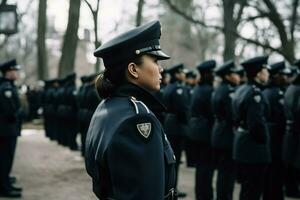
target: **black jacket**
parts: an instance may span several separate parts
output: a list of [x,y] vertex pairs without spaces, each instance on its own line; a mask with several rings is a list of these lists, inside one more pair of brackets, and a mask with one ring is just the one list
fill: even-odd
[[235,122],[238,126],[237,130],[234,136],[233,153],[233,159],[239,162],[246,163],[267,163],[271,161],[271,157],[269,135],[266,119],[268,118],[269,111],[269,107],[267,102],[263,95],[260,86],[255,81],[250,81],[245,84],[239,87],[236,91],[233,98],[232,103],[233,113]]
[[0,132],[0,137],[15,137],[20,135],[21,127],[20,106],[20,101],[17,89],[13,82],[9,80],[4,78],[0,78]]
[[151,94],[133,84],[127,84],[119,88],[112,96],[102,101],[97,108],[92,118],[88,132],[86,142],[85,162],[87,171],[93,180],[93,189],[98,198],[103,199],[110,198],[120,200],[124,200],[128,199],[135,200],[162,200],[167,192],[174,187],[174,181],[175,175],[174,166],[175,160],[172,150],[160,124],[153,112],[163,108],[155,99]]

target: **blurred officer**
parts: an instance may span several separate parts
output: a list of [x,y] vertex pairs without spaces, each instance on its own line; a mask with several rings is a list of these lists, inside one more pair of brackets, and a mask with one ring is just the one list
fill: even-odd
[[82,155],[84,157],[86,136],[90,122],[91,119],[93,114],[101,100],[99,96],[95,87],[95,79],[98,74],[92,74],[92,75],[81,77],[81,80],[83,84],[80,89],[78,93],[77,99],[78,103],[78,110],[79,131],[81,134],[81,145],[82,143],[81,149]]
[[52,140],[57,140],[58,134],[57,134],[56,111],[56,107],[55,103],[57,94],[58,86],[59,84],[57,79],[54,79],[50,80],[46,80],[45,83],[45,87],[43,95],[43,107],[44,123],[44,127],[46,132],[46,136],[47,136]]
[[[158,91],[152,92],[152,93],[158,100],[164,104],[163,99],[163,95],[166,87],[170,82],[171,77],[167,70],[165,68],[161,74],[162,76],[162,80],[160,86],[160,90]],[[156,116],[161,123],[162,124],[164,124],[166,112],[165,113],[165,109],[161,111],[163,112],[159,112],[155,113]]]
[[53,102],[55,107],[54,107],[56,112],[54,113],[54,117],[53,121],[56,125],[57,129],[56,128],[57,142],[60,144],[66,147],[68,146],[68,133],[69,133],[66,129],[65,122],[66,118],[65,111],[65,104],[67,103],[65,100],[65,86],[66,78],[62,78],[58,80],[58,82],[59,84],[54,97],[54,102]]
[[78,107],[77,106],[77,93],[75,81],[76,81],[76,74],[72,73],[65,78],[64,91],[64,97],[63,101],[64,109],[64,117],[65,115],[64,125],[67,135],[67,143],[68,147],[72,150],[78,150],[78,145],[76,141],[77,133],[78,133],[77,118]]
[[[183,72],[183,64],[178,64],[168,69],[168,72],[171,76],[170,84],[165,88],[163,96],[163,100],[167,108],[167,113],[165,118],[164,127],[167,135],[176,157],[176,187],[178,182],[179,166],[181,162],[181,155],[185,145],[186,131],[188,120],[189,103],[188,102],[188,93],[187,89],[184,84],[185,75]],[[186,193],[178,192],[179,197],[186,197]]]
[[[187,100],[189,106],[190,104],[194,89],[197,83],[196,84],[197,75],[194,71],[190,70],[186,70],[185,73],[186,73],[185,77],[185,82],[187,90],[187,96],[188,94]],[[186,156],[187,166],[190,167],[195,167],[195,157],[193,154],[193,148],[195,147],[193,141],[188,137],[187,137],[189,129],[189,127],[188,126],[186,132],[187,132],[185,140],[185,148],[184,146]],[[190,113],[189,113],[189,117],[190,119]],[[188,120],[188,121],[190,120],[189,118]],[[190,111],[190,109],[188,110]]]
[[266,200],[284,200],[283,189],[283,172],[284,170],[282,160],[282,142],[286,124],[285,122],[286,120],[284,114],[284,107],[283,109],[285,88],[288,78],[286,74],[288,69],[285,66],[285,62],[283,61],[272,64],[269,71],[270,75],[270,81],[267,87],[263,92],[264,96],[268,102],[270,114],[267,120],[268,128],[270,136],[271,153],[272,157],[272,161],[268,167],[266,174],[265,187],[263,199]]
[[209,200],[213,199],[213,194],[212,181],[213,173],[214,169],[212,161],[211,134],[212,127],[213,123],[213,115],[211,109],[211,98],[213,91],[213,69],[215,68],[216,64],[215,60],[208,60],[203,62],[199,65],[197,67],[201,77],[199,84],[195,87],[192,98],[191,103],[191,117],[189,127],[188,137],[196,144],[194,150],[195,162],[196,168],[196,181],[195,185],[196,199],[199,200]]
[[231,100],[234,94],[237,85],[239,85],[240,77],[237,73],[237,69],[233,61],[229,60],[221,66],[215,70],[217,76],[221,77],[222,81],[220,85],[216,88],[214,93],[212,96],[212,109],[215,119],[212,131],[212,145],[214,153],[214,158],[218,172],[217,181],[217,200],[232,200],[232,196],[234,187],[235,177],[234,163],[232,159],[232,155],[234,119],[233,119],[231,107],[232,102]]
[[259,200],[262,194],[263,190],[265,170],[267,165],[271,160],[269,139],[269,135],[266,120],[269,111],[268,110],[267,102],[262,94],[262,88],[268,81],[269,73],[266,67],[268,56],[262,56],[253,58],[241,63],[245,70],[248,80],[245,84],[239,87],[236,91],[232,99],[233,113],[237,127],[234,137],[233,152],[233,158],[236,162],[238,167],[238,178],[241,184],[240,200]]
[[14,187],[10,182],[9,174],[10,174],[13,164],[15,152],[17,141],[17,137],[20,136],[21,129],[20,106],[20,101],[17,88],[14,84],[14,81],[18,79],[18,71],[21,67],[17,64],[15,59],[4,63],[0,65],[0,70],[4,76],[0,80],[0,125],[1,129],[0,134],[0,156],[1,160],[0,165],[0,197],[21,197],[21,188]]
[[176,199],[174,192],[175,170],[174,166],[175,162],[174,154],[164,133],[161,124],[152,112],[153,107],[163,109],[159,102],[148,91],[157,91],[160,87],[162,69],[156,61],[170,58],[160,49],[159,40],[161,33],[161,27],[159,21],[153,21],[120,35],[99,47],[95,52],[94,55],[103,59],[105,67],[104,73],[98,77],[96,84],[99,96],[104,99],[97,108],[92,118],[86,140],[86,149],[85,158],[87,171],[93,179],[93,188],[95,193],[99,199],[119,199],[146,200]]
[[[283,161],[287,167],[286,172],[285,182],[286,196],[297,198],[299,198],[300,196],[297,179],[299,175],[300,161],[300,144],[299,146],[300,138],[300,103],[299,105],[300,99],[300,78],[299,73],[294,80],[289,87],[288,87],[284,96],[284,108],[286,120],[286,132],[284,136],[283,145]],[[300,60],[298,60],[293,64],[300,69]]]

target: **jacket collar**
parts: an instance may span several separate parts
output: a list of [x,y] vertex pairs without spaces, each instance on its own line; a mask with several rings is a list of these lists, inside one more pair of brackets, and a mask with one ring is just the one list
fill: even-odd
[[139,100],[146,104],[147,107],[149,107],[149,109],[155,113],[158,112],[162,112],[166,110],[166,107],[154,96],[151,93],[144,89],[132,83],[127,83],[123,85],[118,87],[112,96],[117,96],[134,97],[138,100]]

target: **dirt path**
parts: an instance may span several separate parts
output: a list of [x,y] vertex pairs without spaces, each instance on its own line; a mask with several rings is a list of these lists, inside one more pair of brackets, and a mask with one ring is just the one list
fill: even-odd
[[[22,137],[19,138],[18,143],[13,173],[18,179],[18,183],[24,188],[22,200],[95,200],[97,199],[91,191],[91,180],[84,170],[84,162],[79,152],[73,152],[50,141],[44,137],[43,130],[24,130],[22,133]],[[179,180],[179,188],[180,190],[188,193],[188,197],[183,200],[194,200],[194,169],[188,168],[183,164],[181,168]],[[238,198],[239,185],[236,185],[235,190],[234,199],[237,200]],[[5,198],[0,198],[2,200],[10,200]],[[287,198],[285,200],[293,200]]]

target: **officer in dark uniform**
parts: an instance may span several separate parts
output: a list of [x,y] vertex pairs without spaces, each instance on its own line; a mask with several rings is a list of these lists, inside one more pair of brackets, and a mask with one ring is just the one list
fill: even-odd
[[197,68],[201,76],[199,84],[195,87],[192,98],[191,103],[191,118],[189,124],[189,128],[188,137],[196,143],[196,147],[193,154],[195,157],[196,163],[196,181],[195,185],[196,197],[197,200],[209,200],[213,199],[213,192],[212,183],[213,173],[214,169],[212,161],[211,134],[212,126],[214,121],[213,116],[211,109],[211,98],[213,91],[213,69],[215,68],[216,64],[215,60],[207,60],[198,65]]
[[15,59],[4,63],[0,65],[0,70],[4,76],[0,80],[0,125],[1,129],[0,134],[0,156],[1,160],[0,165],[0,197],[21,197],[21,188],[14,187],[10,182],[9,175],[12,169],[15,152],[17,141],[17,137],[20,136],[21,129],[20,106],[20,101],[17,88],[14,84],[14,81],[18,79],[18,71],[21,67],[17,64]]
[[236,91],[232,100],[233,114],[237,128],[234,136],[233,153],[233,158],[236,162],[238,167],[238,179],[241,183],[241,187],[240,200],[259,200],[264,189],[264,177],[267,165],[271,160],[269,136],[266,120],[268,116],[268,103],[262,94],[262,89],[267,82],[269,77],[269,73],[266,66],[268,57],[266,56],[262,56],[253,58],[241,63],[245,70],[248,80],[245,84],[239,87]]
[[58,140],[58,136],[57,132],[58,128],[56,121],[57,121],[57,107],[56,103],[57,99],[57,94],[59,83],[58,79],[51,79],[53,80],[49,80],[45,81],[45,90],[43,96],[43,111],[45,123],[44,122],[44,127],[46,132],[46,136],[47,136],[52,140]]
[[78,106],[78,115],[79,127],[79,131],[81,135],[81,145],[82,143],[81,149],[82,155],[84,157],[86,136],[90,122],[91,119],[93,114],[101,100],[99,96],[95,87],[95,79],[98,74],[92,74],[92,75],[80,77],[83,84],[80,88],[78,94],[77,98]]
[[58,80],[59,85],[56,91],[54,98],[54,102],[56,112],[54,114],[54,123],[56,124],[57,130],[56,128],[57,142],[60,144],[66,147],[68,146],[68,140],[69,136],[68,133],[69,133],[66,129],[65,122],[66,118],[65,111],[65,104],[67,103],[65,100],[65,87],[66,79],[65,77]]
[[[186,76],[185,81],[187,92],[188,97],[187,98],[188,105],[190,105],[194,89],[197,83],[196,84],[197,75],[194,71],[190,70],[186,70],[185,73],[186,73],[185,78]],[[187,167],[195,167],[195,157],[193,154],[193,148],[195,147],[193,141],[187,135],[188,135],[189,127],[188,126],[186,132],[187,132],[186,136],[185,141],[185,148],[184,146],[186,157]],[[190,117],[190,113],[188,116]],[[189,119],[188,120],[189,122]]]
[[95,193],[99,199],[113,199],[152,200],[175,199],[174,187],[175,179],[175,160],[173,152],[160,124],[154,113],[154,109],[164,109],[154,97],[148,91],[157,91],[160,87],[162,69],[156,61],[170,58],[163,53],[159,45],[159,40],[161,33],[161,27],[159,21],[153,21],[131,30],[113,39],[99,47],[95,52],[94,55],[103,59],[105,67],[104,73],[98,77],[96,84],[99,96],[104,99],[97,108],[92,118],[88,132],[86,142],[85,162],[87,171],[93,180],[93,188]]
[[234,163],[232,159],[232,152],[234,129],[234,120],[232,115],[231,104],[231,99],[232,99],[237,85],[239,85],[240,77],[237,73],[237,68],[232,60],[229,60],[215,70],[216,75],[220,77],[222,80],[221,84],[216,88],[212,96],[212,111],[214,115],[215,119],[212,131],[212,145],[214,153],[213,155],[216,165],[218,171],[217,182],[217,200],[232,200],[232,196],[234,187],[235,177],[235,172]]
[[[176,187],[178,182],[179,166],[181,162],[181,154],[184,149],[185,145],[186,132],[188,120],[189,105],[188,100],[188,91],[186,87],[184,82],[185,78],[185,74],[183,72],[183,64],[178,64],[168,69],[168,72],[171,76],[170,84],[165,88],[163,96],[163,101],[167,107],[167,111],[165,119],[164,126],[165,130],[176,157],[176,172],[177,176],[176,181]],[[179,192],[179,197],[184,197],[187,195],[183,192]]]
[[283,187],[283,172],[284,170],[282,160],[282,146],[283,136],[285,131],[286,121],[284,114],[284,106],[283,108],[284,101],[285,85],[286,87],[288,77],[287,77],[286,73],[288,69],[285,66],[285,62],[283,61],[272,64],[269,71],[270,75],[270,81],[267,87],[263,92],[264,96],[268,102],[270,111],[270,115],[267,119],[268,129],[269,129],[271,150],[272,160],[271,164],[267,167],[267,171],[266,175],[264,195],[263,200],[284,200]]
[[78,150],[78,145],[76,141],[77,133],[78,133],[77,118],[78,107],[77,106],[77,93],[75,81],[76,81],[76,75],[77,74],[73,73],[65,77],[64,92],[63,97],[64,95],[63,103],[64,107],[63,108],[64,118],[65,120],[63,121],[66,132],[67,138],[67,143],[68,147],[72,150]]
[[[300,155],[299,151],[300,147],[299,143],[300,141],[300,131],[299,133],[300,127],[300,103],[299,105],[300,99],[300,75],[298,74],[294,80],[289,87],[288,87],[284,96],[284,108],[286,120],[286,133],[284,134],[283,147],[283,161],[287,167],[286,171],[285,184],[285,190],[286,196],[297,198],[300,198],[299,186],[297,176],[299,176],[300,160]],[[300,60],[298,60],[293,64],[300,69]]]

